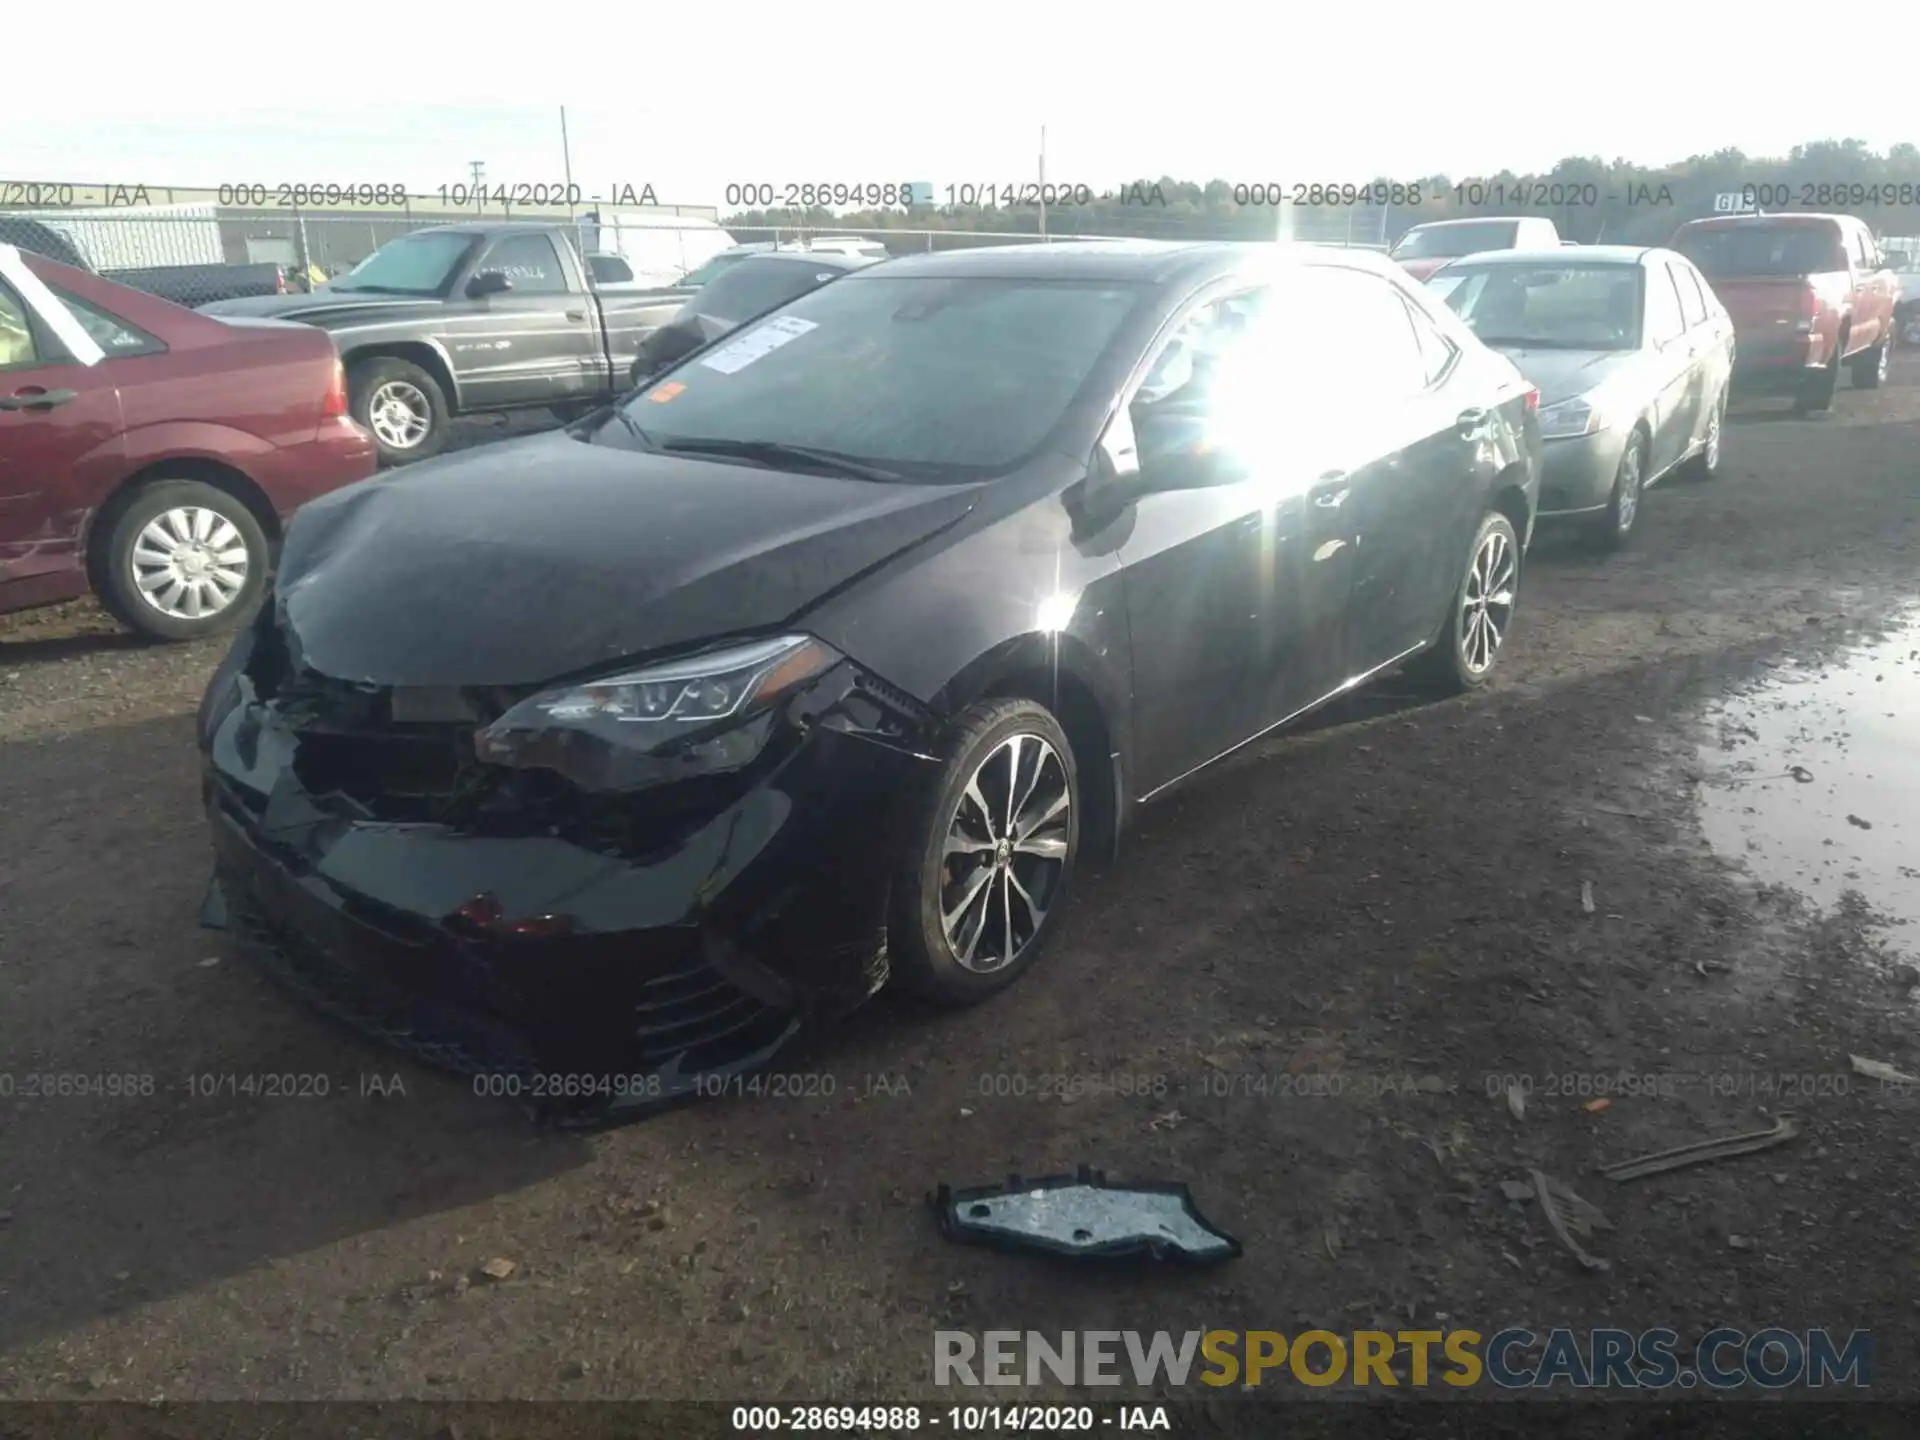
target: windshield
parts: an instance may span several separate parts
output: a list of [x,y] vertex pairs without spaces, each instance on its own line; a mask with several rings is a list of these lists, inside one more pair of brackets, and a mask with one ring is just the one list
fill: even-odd
[[706,285],[716,277],[747,259],[753,258],[752,253],[730,254],[724,253],[713,257],[688,272],[675,282],[677,286],[698,287]]
[[1431,279],[1428,287],[1462,319],[1483,343],[1497,346],[1594,350],[1630,350],[1639,346],[1641,325],[1640,266],[1543,263],[1448,267]]
[[1417,227],[1401,237],[1390,252],[1393,259],[1455,258],[1486,250],[1513,248],[1517,235],[1517,224],[1513,222],[1478,222],[1427,228]]
[[1821,272],[1847,269],[1837,233],[1827,227],[1811,225],[1743,225],[1718,228],[1705,228],[1681,233],[1673,246],[1710,278],[1757,277],[1795,278]]
[[843,272],[831,266],[800,259],[763,259],[731,268],[727,273],[708,283],[687,305],[688,313],[706,315],[741,323],[804,294]]
[[429,296],[441,293],[450,281],[455,268],[479,237],[467,234],[441,232],[409,235],[379,248],[346,275],[330,283],[334,291],[372,291],[382,293]]
[[[1066,415],[1123,323],[1149,292],[1124,283],[1010,279],[855,276],[804,296],[657,380],[622,408],[655,447],[670,449],[683,442],[768,442],[829,450],[912,479],[955,483],[1005,472],[1035,453]],[[606,425],[596,435],[603,444],[631,443],[627,426]]]

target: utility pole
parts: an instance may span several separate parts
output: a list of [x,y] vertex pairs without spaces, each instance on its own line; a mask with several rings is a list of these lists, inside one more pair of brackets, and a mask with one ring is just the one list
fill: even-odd
[[1043,243],[1047,241],[1047,212],[1045,192],[1046,184],[1046,128],[1043,124],[1040,128],[1039,173],[1039,236]]
[[567,188],[567,200],[570,221],[574,216],[573,186],[565,106],[560,106],[560,123],[563,153],[564,178]]

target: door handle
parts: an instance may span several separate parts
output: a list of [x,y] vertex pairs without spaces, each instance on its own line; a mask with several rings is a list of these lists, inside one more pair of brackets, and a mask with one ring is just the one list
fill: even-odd
[[1491,411],[1482,407],[1472,407],[1461,412],[1456,418],[1456,427],[1462,436],[1470,438],[1479,433],[1489,420]]
[[34,409],[49,409],[69,403],[79,398],[79,392],[72,390],[39,390],[23,389],[10,396],[0,397],[0,411],[20,411]]
[[1315,506],[1324,510],[1333,510],[1339,508],[1350,493],[1350,477],[1344,472],[1329,472],[1321,477],[1309,493]]
[[573,321],[581,321],[585,319],[585,310],[569,310],[564,312],[566,320]]

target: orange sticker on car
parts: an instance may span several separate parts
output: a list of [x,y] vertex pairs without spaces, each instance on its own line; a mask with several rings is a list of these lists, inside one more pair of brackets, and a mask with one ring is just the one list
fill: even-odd
[[675,398],[686,389],[685,384],[678,382],[671,382],[661,386],[649,394],[648,399],[654,403],[666,403]]

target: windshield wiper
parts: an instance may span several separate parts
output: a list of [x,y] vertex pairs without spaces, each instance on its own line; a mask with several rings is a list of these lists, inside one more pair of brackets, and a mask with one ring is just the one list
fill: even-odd
[[898,481],[904,478],[898,473],[831,450],[768,440],[746,440],[686,438],[661,442],[657,448],[670,453],[702,454],[764,461],[777,468],[797,465],[847,477],[887,482]]

